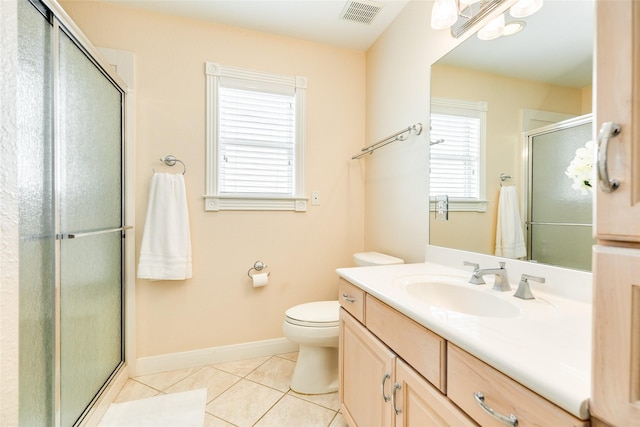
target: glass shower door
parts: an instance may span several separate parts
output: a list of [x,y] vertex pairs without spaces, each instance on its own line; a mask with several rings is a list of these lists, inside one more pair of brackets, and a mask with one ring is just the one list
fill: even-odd
[[61,247],[60,252],[60,318],[61,424],[65,426],[74,424],[123,360],[122,307],[123,298],[122,281],[122,238],[123,234],[122,189],[122,93],[66,34],[61,31],[59,49],[60,70],[59,91],[60,146],[58,160]]
[[22,426],[49,426],[54,424],[55,316],[54,298],[55,280],[55,236],[53,203],[52,156],[52,137],[53,127],[51,78],[53,66],[51,50],[52,36],[52,27],[43,14],[26,1],[19,1],[18,6],[18,53],[19,57],[18,90],[18,129],[19,229],[20,280],[19,285],[19,421]]
[[35,0],[18,2],[19,71],[18,76],[18,171],[20,187],[19,224],[20,299],[19,423],[26,426],[71,426],[82,420],[87,410],[123,362],[123,110],[124,92],[90,57],[86,50],[77,43],[50,7]]
[[529,167],[528,251],[530,259],[542,263],[591,271],[591,248],[594,243],[592,235],[592,204],[593,196],[591,191],[583,192],[572,188],[573,180],[564,173],[576,154],[576,150],[585,146],[592,138],[592,123],[591,116],[571,120],[530,132],[528,137]]

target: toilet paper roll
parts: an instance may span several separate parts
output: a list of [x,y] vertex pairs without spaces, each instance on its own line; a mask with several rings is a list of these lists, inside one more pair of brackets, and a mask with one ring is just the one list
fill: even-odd
[[259,274],[254,274],[252,275],[253,283],[253,287],[262,287],[267,285],[268,283],[268,273],[257,273]]

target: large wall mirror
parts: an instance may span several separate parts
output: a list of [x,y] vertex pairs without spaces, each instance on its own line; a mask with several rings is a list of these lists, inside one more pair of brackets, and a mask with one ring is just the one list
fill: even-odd
[[[581,161],[575,153],[589,153],[593,131],[591,118],[594,33],[594,6],[593,1],[547,0],[538,12],[526,18],[513,18],[505,14],[506,21],[524,21],[524,28],[516,34],[485,41],[473,35],[434,64],[431,70],[431,98],[430,245],[496,255],[496,242],[504,241],[505,233],[512,232],[514,225],[509,223],[515,205],[520,216],[524,251],[505,248],[502,256],[591,271],[591,246],[593,242],[591,224],[592,194],[589,187],[566,175],[571,163]],[[477,153],[465,146],[468,132],[479,138]],[[449,170],[448,156],[474,157],[457,165]],[[452,124],[448,121],[455,116],[461,120]]]

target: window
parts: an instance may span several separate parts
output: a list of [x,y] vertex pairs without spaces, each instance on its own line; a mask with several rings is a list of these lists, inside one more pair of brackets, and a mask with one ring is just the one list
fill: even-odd
[[429,184],[431,201],[438,195],[447,195],[449,199],[449,210],[486,212],[484,168],[484,162],[487,106],[485,102],[476,102],[433,98],[432,103],[431,117],[430,174]]
[[205,209],[210,211],[227,210],[285,210],[306,211],[306,199],[304,195],[305,100],[306,79],[302,77],[277,75],[244,70],[206,62],[207,86],[207,149]]

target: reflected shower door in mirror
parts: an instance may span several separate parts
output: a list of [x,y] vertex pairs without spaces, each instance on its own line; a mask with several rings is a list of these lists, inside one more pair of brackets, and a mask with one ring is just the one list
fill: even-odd
[[528,253],[527,259],[543,263],[591,271],[591,246],[596,243],[592,235],[592,217],[593,195],[592,189],[593,163],[592,119],[591,114],[535,130],[527,133],[527,166],[528,196],[526,214]]
[[[431,86],[432,106],[444,100],[466,103],[482,103],[486,108],[485,144],[478,156],[481,162],[476,172],[478,181],[484,184],[484,194],[479,194],[476,200],[457,199],[441,188],[430,196],[449,194],[448,221],[436,221],[432,206],[430,214],[430,244],[491,255],[495,254],[498,206],[502,173],[512,177],[503,184],[515,186],[523,230],[527,239],[526,227],[528,191],[526,164],[522,161],[525,155],[525,131],[572,118],[592,113],[593,16],[593,1],[547,1],[539,12],[525,19],[526,26],[522,31],[512,36],[484,42],[473,35],[431,66]],[[448,143],[445,138],[434,138],[432,132],[431,141],[445,140],[430,148],[444,149]],[[539,258],[538,262],[557,264],[555,260]],[[572,16],[572,26],[566,26],[566,16]],[[567,164],[557,173],[564,174]],[[537,117],[533,113],[541,113],[542,121]]]

